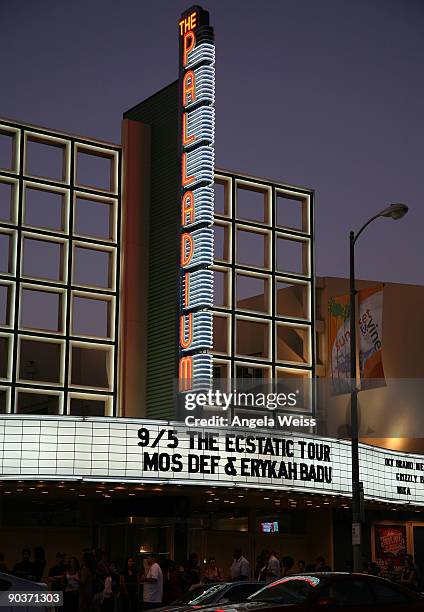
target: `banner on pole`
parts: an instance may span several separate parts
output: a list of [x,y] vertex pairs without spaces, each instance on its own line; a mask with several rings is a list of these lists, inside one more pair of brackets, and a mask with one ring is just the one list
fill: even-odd
[[[358,305],[357,310],[357,348],[359,359],[360,391],[386,385],[383,364],[383,337],[382,333],[383,311],[383,284],[375,287],[360,290],[357,294]],[[331,388],[333,394],[350,393],[350,314],[349,295],[343,295],[330,299],[329,304],[328,333],[328,351],[330,362]]]
[[361,290],[358,294],[359,318],[359,340],[358,344],[359,354],[359,363],[361,383],[361,389],[373,388],[386,385],[383,364],[383,285],[380,286]]
[[329,299],[329,306],[328,329],[328,353],[330,362],[331,380],[331,389],[333,394],[349,393],[350,389],[350,318],[349,295],[344,295]]

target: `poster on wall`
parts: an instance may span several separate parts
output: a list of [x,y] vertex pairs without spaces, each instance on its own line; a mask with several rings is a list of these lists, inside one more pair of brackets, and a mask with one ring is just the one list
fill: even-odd
[[383,329],[382,325],[383,321],[383,285],[358,291],[359,323],[359,340],[358,344],[359,354],[359,361],[361,384],[361,389],[373,388],[386,385],[385,381],[383,363],[383,339],[382,335]]
[[404,558],[407,553],[407,544],[406,525],[375,525],[374,529],[375,547],[375,561],[380,566],[386,566],[389,559],[393,560],[395,566],[400,566],[404,563]]

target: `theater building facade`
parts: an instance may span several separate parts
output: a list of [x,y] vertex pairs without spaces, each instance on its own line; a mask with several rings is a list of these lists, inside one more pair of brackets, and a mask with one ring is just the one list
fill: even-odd
[[[194,550],[202,559],[214,555],[223,569],[230,566],[233,548],[240,546],[253,565],[264,547],[308,562],[323,554],[336,569],[344,569],[350,558],[350,449],[348,437],[323,431],[317,406],[316,376],[326,376],[321,346],[326,317],[317,317],[314,260],[314,191],[214,167],[214,40],[207,13],[195,6],[178,20],[180,79],[124,113],[121,144],[112,144],[6,120],[0,123],[0,548],[10,565],[18,559],[21,547],[42,545],[52,561],[57,547],[77,557],[86,546],[101,546],[113,560],[150,551],[181,560]],[[360,453],[364,498],[364,543],[366,557],[383,560],[383,543],[397,542],[396,555],[413,551],[420,563],[424,530],[424,456],[410,448],[364,440]],[[300,403],[277,406],[272,424],[266,408],[229,406],[230,422],[220,427],[217,421],[187,423],[186,417],[205,419],[224,415],[208,404],[187,414],[185,399],[189,391],[217,384],[228,391],[233,380],[248,387],[287,390],[291,384],[303,390]],[[244,420],[233,426],[233,417],[263,419],[250,429]],[[284,416],[300,420],[295,428]]]

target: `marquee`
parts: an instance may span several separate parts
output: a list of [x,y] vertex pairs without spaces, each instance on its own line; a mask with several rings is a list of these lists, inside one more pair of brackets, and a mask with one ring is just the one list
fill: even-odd
[[[0,479],[57,480],[69,479],[98,482],[108,480],[119,482],[159,483],[268,489],[291,492],[315,493],[351,497],[350,442],[306,434],[289,434],[275,430],[255,430],[236,428],[188,428],[180,422],[115,418],[107,418],[7,416],[0,419]],[[371,500],[424,506],[424,456],[402,453],[360,444],[361,479],[364,484],[365,497]]]

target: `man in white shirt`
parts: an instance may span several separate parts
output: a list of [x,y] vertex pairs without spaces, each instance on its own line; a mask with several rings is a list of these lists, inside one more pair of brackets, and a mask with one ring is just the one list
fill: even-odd
[[242,555],[242,551],[239,549],[235,549],[233,557],[233,562],[230,569],[230,581],[240,581],[249,580],[250,576],[250,565],[247,559]]
[[147,557],[148,570],[141,582],[143,583],[143,600],[145,609],[160,607],[162,603],[163,589],[163,576],[162,571],[157,561],[157,555],[152,554]]
[[273,551],[270,555],[268,562],[266,576],[266,582],[269,583],[273,582],[281,577],[280,562],[275,551]]

